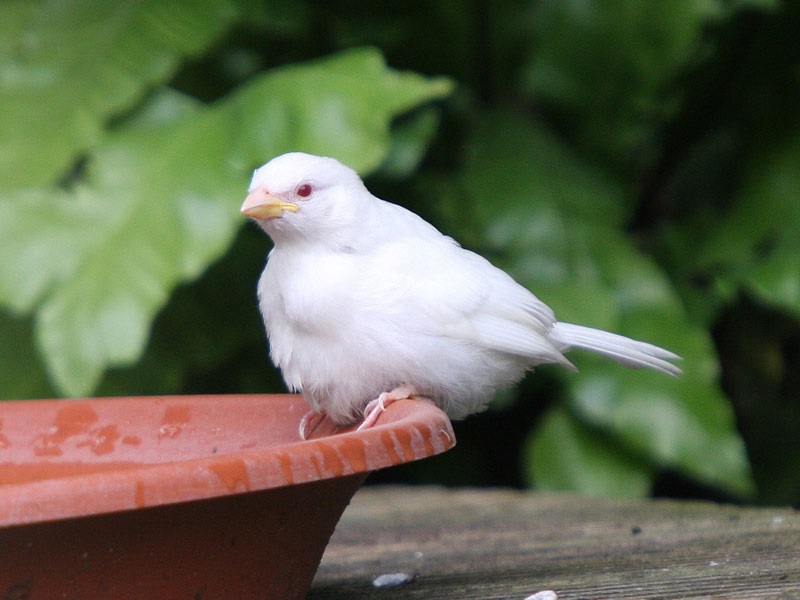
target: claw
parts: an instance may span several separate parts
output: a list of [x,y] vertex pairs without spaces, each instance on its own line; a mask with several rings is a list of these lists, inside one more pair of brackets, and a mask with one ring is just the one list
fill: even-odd
[[369,428],[375,425],[381,414],[386,410],[386,406],[397,400],[408,399],[414,398],[417,394],[416,390],[408,384],[404,384],[388,392],[384,392],[367,404],[364,410],[364,419],[357,429],[358,432]]
[[308,440],[310,437],[319,426],[325,418],[325,413],[316,411],[308,411],[302,418],[299,425],[299,436],[301,440]]

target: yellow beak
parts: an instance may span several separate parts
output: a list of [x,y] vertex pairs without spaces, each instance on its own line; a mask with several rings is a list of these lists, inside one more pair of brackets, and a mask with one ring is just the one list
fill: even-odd
[[270,194],[263,188],[258,188],[249,193],[241,207],[240,212],[246,216],[255,219],[263,220],[282,217],[284,211],[298,212],[298,206],[292,203],[284,202],[279,198]]

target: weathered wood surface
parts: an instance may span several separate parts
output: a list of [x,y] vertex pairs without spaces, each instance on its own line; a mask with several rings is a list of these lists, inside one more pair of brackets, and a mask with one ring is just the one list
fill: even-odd
[[[368,487],[360,490],[338,525],[318,572],[308,600],[404,599],[523,599],[536,592],[553,589],[561,600],[630,599],[800,599],[800,514],[789,509],[739,508],[708,503],[596,498],[503,490],[448,490],[440,488]],[[412,582],[393,588],[373,588],[372,578],[386,573],[407,573],[417,576]]]

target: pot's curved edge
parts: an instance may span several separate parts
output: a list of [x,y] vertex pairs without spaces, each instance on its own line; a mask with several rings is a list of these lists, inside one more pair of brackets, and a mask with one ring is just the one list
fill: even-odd
[[[445,413],[430,403],[417,400],[400,400],[389,405],[374,427],[358,432],[351,427],[329,436],[295,442],[260,450],[248,450],[180,461],[151,464],[119,464],[118,468],[73,476],[14,484],[3,484],[0,505],[0,527],[138,509],[295,485],[371,471],[432,456],[452,448],[456,444],[452,426]],[[247,395],[255,401],[270,399],[296,403],[301,401],[297,395]],[[197,396],[199,402],[224,402],[226,396],[206,396]],[[90,404],[114,399],[89,399],[81,401]],[[192,396],[180,396],[180,402],[192,402]],[[291,425],[297,430],[299,420]],[[230,396],[242,400],[243,395]]]

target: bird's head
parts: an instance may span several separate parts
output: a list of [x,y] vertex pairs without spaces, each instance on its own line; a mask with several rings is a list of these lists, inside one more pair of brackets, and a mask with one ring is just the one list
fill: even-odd
[[248,194],[241,208],[243,214],[255,220],[274,240],[296,238],[323,239],[358,221],[364,199],[370,197],[357,173],[334,159],[296,152],[279,155],[255,171],[248,189]]

